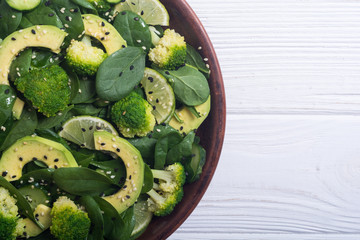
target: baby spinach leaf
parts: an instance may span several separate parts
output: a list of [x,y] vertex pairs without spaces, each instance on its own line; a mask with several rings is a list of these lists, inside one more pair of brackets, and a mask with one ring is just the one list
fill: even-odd
[[168,70],[163,70],[155,67],[157,71],[158,71],[165,77],[166,77],[173,87],[176,99],[188,106],[196,106],[201,104],[205,102],[210,94],[210,89],[207,80],[203,74],[199,72],[196,68],[187,65],[176,70],[172,71]]
[[186,160],[191,157],[192,152],[191,154],[192,146],[194,141],[195,135],[194,131],[192,131],[182,139],[182,141],[171,148],[168,152],[168,153],[166,157],[166,165],[168,165],[172,164],[176,162],[180,162],[184,165],[187,161]]
[[160,138],[157,142],[155,146],[155,154],[154,169],[164,169],[168,152],[171,148],[178,144],[182,141],[182,139],[181,135],[177,132],[172,132]]
[[33,210],[30,204],[29,203],[21,193],[10,183],[4,178],[1,175],[0,178],[0,186],[1,186],[7,189],[14,198],[16,198],[17,202],[16,203],[19,209],[23,214],[34,222],[41,228],[43,229],[44,228],[42,224],[36,220],[34,214],[33,215]]
[[47,168],[45,169],[40,169],[32,171],[23,175],[22,176],[20,180],[18,180],[19,183],[22,179],[23,182],[28,182],[30,179],[34,181],[35,182],[39,182],[42,180],[43,180],[49,183],[52,182],[53,177],[54,169]]
[[141,192],[141,193],[145,193],[151,190],[153,187],[154,180],[153,175],[151,169],[148,164],[145,164],[144,173],[144,179],[143,186]]
[[44,117],[40,119],[39,118],[37,129],[47,129],[55,127],[63,123],[65,120],[68,112],[74,108],[74,105],[69,105],[71,106],[65,107],[67,108],[60,112],[55,116],[51,117]]
[[190,161],[186,164],[184,165],[186,174],[186,181],[187,183],[191,183],[195,181],[200,178],[201,173],[206,160],[206,150],[198,144],[194,143],[192,149],[192,157]]
[[[30,25],[51,25],[55,26],[59,28],[63,28],[64,27],[59,17],[54,10],[49,7],[45,6],[45,1],[38,6],[38,7],[33,10],[29,12],[24,14],[23,17],[22,21],[26,21],[26,25],[32,24]],[[21,23],[24,24],[24,23],[25,22]],[[26,27],[30,27],[28,26],[26,26]]]
[[106,59],[103,62],[100,66],[96,78],[96,91],[100,98],[110,101],[117,101],[123,98],[128,95],[141,80],[144,74],[145,66],[145,55],[144,51],[140,48],[134,47],[128,47],[121,49],[111,55]]
[[208,79],[210,75],[210,71],[206,66],[206,64],[203,59],[199,52],[194,49],[191,45],[187,44],[187,50],[186,63],[196,68],[201,72],[202,72],[207,79]]
[[96,9],[94,7],[89,1],[85,0],[71,0],[73,3],[78,5],[84,8],[95,11],[96,13]]
[[55,10],[55,11],[62,22],[65,28],[65,31],[69,34],[65,39],[66,45],[70,44],[71,39],[80,39],[84,30],[84,25],[82,19],[81,13],[77,5],[72,2],[73,1],[67,0],[51,0],[51,2],[49,6],[50,7]]
[[[8,85],[0,85],[0,126],[4,126],[2,125],[6,122],[8,118],[12,116],[12,110],[14,103],[16,99],[16,94],[15,90]],[[3,130],[2,128],[1,131]]]
[[59,55],[59,56],[50,51],[46,49],[40,49],[36,51],[33,51],[31,59],[31,67],[34,68],[42,68],[54,65],[60,65],[58,64],[62,61],[63,57]]
[[121,213],[121,217],[122,217],[124,224],[122,227],[122,230],[120,235],[117,236],[121,237],[118,239],[130,239],[131,234],[135,226],[136,221],[135,220],[134,212],[134,208],[133,206],[129,208],[125,211],[126,212]]
[[126,40],[128,46],[133,46],[143,48],[147,53],[150,49],[151,45],[151,33],[148,26],[144,20],[137,14],[133,12],[129,11],[123,11],[117,15],[114,21],[114,26],[118,31],[122,37]]
[[56,133],[50,129],[37,129],[36,132],[37,135],[41,137],[46,138],[53,141],[60,143],[66,148],[69,150],[70,150],[70,148],[67,143],[66,140],[61,137]]
[[32,135],[35,131],[37,124],[37,117],[36,113],[34,109],[24,109],[20,119],[14,123],[11,129],[8,133],[8,134],[4,140],[2,145],[0,147],[0,151],[4,150],[10,146],[16,141],[21,138],[30,135]]
[[4,126],[3,130],[0,130],[0,148],[1,148],[7,137],[12,128],[14,121],[13,117],[12,116],[8,118],[5,123],[2,124],[3,128]]
[[81,205],[85,207],[87,213],[91,221],[91,227],[90,234],[92,235],[92,239],[97,240],[103,240],[104,222],[102,212],[96,201],[90,196],[82,196],[79,201]]
[[98,162],[99,161],[92,161],[91,160],[90,165],[94,166],[104,171],[105,174],[111,179],[113,183],[121,187],[124,183],[126,175],[126,170],[123,161],[120,159],[114,159],[114,160]]
[[[150,165],[153,165],[152,161],[153,163],[155,145],[157,141],[156,139],[147,137],[144,137],[140,138],[136,138],[128,139],[128,140],[133,146],[139,150],[145,162],[146,162]],[[150,164],[149,162],[150,160]]]
[[[91,80],[87,78],[84,78],[79,80],[79,86],[78,91],[76,94],[76,95],[72,101],[73,104],[85,103],[91,100],[96,95],[95,86],[95,81]],[[76,75],[72,76],[75,77],[75,76]]]
[[60,168],[55,171],[53,176],[55,183],[58,187],[71,194],[82,196],[88,195],[91,196],[97,196],[102,194],[106,190],[114,187],[113,183],[112,183],[111,179],[93,170],[86,168],[74,167],[76,168]]
[[20,53],[13,61],[11,65],[10,70],[9,76],[11,81],[14,81],[19,77],[29,72],[30,64],[31,62],[32,52],[33,51],[29,48]]
[[91,104],[78,104],[74,106],[73,112],[78,115],[84,115],[97,116],[102,109],[103,108],[97,108],[95,107]]
[[3,39],[16,30],[20,24],[22,17],[22,13],[16,10],[15,10],[8,5],[5,0],[1,0],[3,1],[0,1],[0,38]]

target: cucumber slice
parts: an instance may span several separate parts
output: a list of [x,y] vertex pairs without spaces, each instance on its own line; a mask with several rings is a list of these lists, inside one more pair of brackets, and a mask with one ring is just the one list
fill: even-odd
[[36,184],[34,185],[29,185],[22,187],[18,189],[20,193],[22,193],[24,196],[28,201],[33,209],[34,209],[40,204],[47,205],[48,207],[49,203],[50,197],[48,196],[47,191],[41,188]]
[[6,1],[11,8],[21,11],[31,10],[38,6],[40,4],[41,0],[26,0],[28,1],[20,0],[6,0]]

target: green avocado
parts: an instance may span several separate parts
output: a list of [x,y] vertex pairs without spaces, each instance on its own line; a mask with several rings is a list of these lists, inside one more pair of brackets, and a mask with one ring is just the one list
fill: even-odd
[[200,105],[196,106],[195,107],[195,108],[198,112],[200,116],[198,119],[193,113],[192,115],[191,111],[186,107],[182,107],[181,109],[175,111],[176,113],[182,121],[183,122],[180,122],[174,117],[170,120],[169,125],[174,128],[178,130],[181,133],[187,134],[193,130],[197,129],[207,117],[210,111],[211,105],[211,100],[210,95],[206,102]]
[[41,137],[35,136],[28,136],[20,139],[16,142],[4,152],[0,160],[0,173],[6,180],[10,181],[14,181],[20,179],[22,175],[22,170],[25,165],[30,162],[36,160],[41,161],[51,168],[70,167],[78,167],[78,165],[72,154],[61,144]]
[[31,220],[29,218],[25,218],[23,221],[25,225],[23,236],[24,234],[24,237],[34,237],[38,235],[51,226],[51,217],[50,212],[51,214],[51,208],[45,205],[41,204],[40,204],[35,208],[34,213],[34,215],[43,226],[45,230],[43,230],[36,224]]
[[127,46],[126,42],[115,28],[109,23],[105,20],[96,15],[90,14],[84,14],[82,16],[85,30],[85,34],[95,38],[100,41],[103,45],[108,55],[110,55],[115,52]]
[[[60,48],[67,33],[54,26],[44,25],[38,25],[23,29],[22,29],[11,34],[2,41],[0,45],[0,84],[9,85],[8,76],[10,69],[11,64],[14,58],[23,50],[28,47],[41,47],[48,48],[52,51],[56,53],[60,53]],[[17,99],[16,104],[14,104],[13,112],[15,117],[19,120],[24,104],[20,99]]]
[[94,132],[95,149],[104,151],[108,151],[114,153],[122,159],[126,168],[126,179],[123,188],[116,193],[112,195],[104,197],[104,199],[113,205],[116,210],[120,213],[124,211],[128,208],[135,203],[139,196],[143,185],[144,177],[144,163],[141,155],[139,151],[127,141],[108,132],[102,131]]
[[38,6],[41,2],[41,0],[25,0],[27,1],[21,0],[6,0],[7,4],[14,9],[21,11],[31,10]]

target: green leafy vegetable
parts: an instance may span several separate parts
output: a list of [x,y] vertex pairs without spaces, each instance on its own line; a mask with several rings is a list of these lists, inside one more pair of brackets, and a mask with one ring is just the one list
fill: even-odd
[[29,49],[26,49],[19,54],[19,56],[14,59],[11,65],[10,70],[9,77],[11,81],[15,81],[15,79],[29,72],[30,65],[31,63],[32,51],[29,47]]
[[104,222],[102,213],[100,208],[95,200],[90,196],[84,196],[80,198],[80,202],[85,208],[91,221],[91,230],[90,234],[94,240],[103,240]]
[[206,64],[203,59],[199,52],[194,49],[191,45],[187,44],[187,50],[186,63],[196,68],[201,72],[202,72],[207,79],[208,79],[210,75],[210,71],[209,68],[206,67]]
[[3,39],[5,38],[16,30],[20,24],[22,17],[22,12],[15,10],[8,5],[5,0],[2,0],[0,3],[0,38]]
[[14,89],[7,85],[0,85],[0,126],[4,126],[3,125],[7,120],[9,118],[12,116],[12,110],[14,103],[16,99],[16,93]]
[[59,17],[54,10],[49,7],[45,6],[45,2],[43,2],[37,7],[33,10],[23,15],[23,21],[26,21],[26,27],[30,27],[29,24],[34,25],[51,25],[55,26],[59,28],[63,28],[64,27]]

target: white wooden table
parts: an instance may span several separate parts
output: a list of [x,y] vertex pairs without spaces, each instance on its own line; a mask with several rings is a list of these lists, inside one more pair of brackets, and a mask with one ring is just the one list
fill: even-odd
[[169,239],[272,239],[277,240],[318,239],[335,240],[360,239],[360,0],[187,0],[201,19],[213,42],[222,67],[227,97],[227,129],[224,146],[217,171],[207,192],[197,208],[184,224]]

